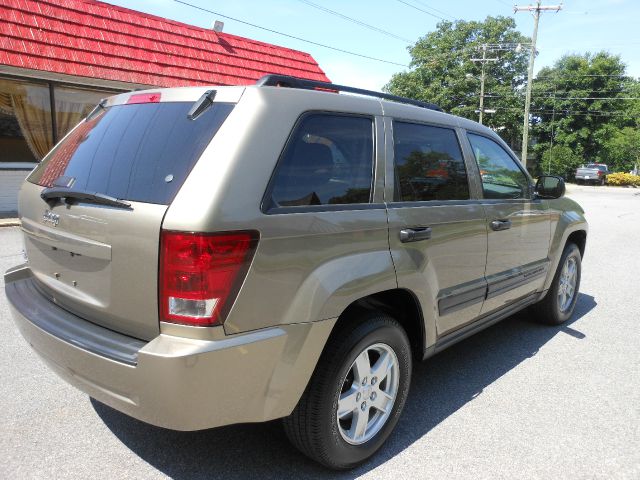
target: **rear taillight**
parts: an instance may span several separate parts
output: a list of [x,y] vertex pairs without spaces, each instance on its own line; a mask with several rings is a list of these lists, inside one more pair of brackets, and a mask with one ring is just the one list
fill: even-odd
[[228,232],[212,234],[163,231],[161,235],[161,248],[159,285],[160,321],[199,326],[210,326],[222,324],[241,286],[258,243],[258,233],[253,231]]

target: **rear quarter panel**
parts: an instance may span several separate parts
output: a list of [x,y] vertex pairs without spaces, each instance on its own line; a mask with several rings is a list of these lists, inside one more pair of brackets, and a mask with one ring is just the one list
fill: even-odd
[[208,232],[251,229],[260,231],[260,241],[251,267],[224,325],[226,334],[243,332],[275,325],[309,322],[336,317],[354,300],[363,296],[396,287],[397,283],[388,245],[387,215],[384,207],[383,128],[381,121],[376,121],[375,133],[377,159],[373,204],[339,211],[307,211],[299,213],[269,214],[261,210],[262,199],[279,157],[296,122],[303,113],[313,111],[362,114],[374,118],[382,113],[380,102],[366,98],[325,93],[273,88],[246,88],[242,98],[187,179],[167,213],[163,225],[164,229]]

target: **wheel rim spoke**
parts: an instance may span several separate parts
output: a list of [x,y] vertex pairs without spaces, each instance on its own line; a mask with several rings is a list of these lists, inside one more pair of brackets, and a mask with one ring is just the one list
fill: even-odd
[[389,353],[386,352],[380,356],[374,365],[371,369],[371,373],[372,377],[376,377],[378,382],[382,382],[386,377],[393,366],[393,359]]
[[372,402],[372,406],[385,415],[389,410],[389,405],[393,405],[394,397],[390,395],[383,391],[379,391],[376,399]]
[[356,382],[360,383],[366,378],[370,377],[371,371],[370,361],[367,350],[364,350],[356,359],[353,366],[354,378]]
[[352,426],[350,432],[350,437],[357,441],[363,439],[365,436],[367,426],[369,417],[369,410],[368,408],[363,411],[360,409],[355,410],[353,416]]
[[358,407],[357,402],[357,397],[358,391],[356,387],[352,385],[352,387],[341,395],[338,404],[338,414],[337,412],[338,419],[342,419],[354,411]]

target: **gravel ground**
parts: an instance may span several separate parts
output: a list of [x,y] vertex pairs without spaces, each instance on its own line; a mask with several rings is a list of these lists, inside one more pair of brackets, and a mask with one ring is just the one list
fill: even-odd
[[[182,433],[160,429],[138,422],[96,402],[62,382],[43,365],[19,335],[9,316],[3,287],[0,296],[0,376],[2,383],[0,406],[0,478],[233,478],[368,478],[375,479],[424,478],[640,478],[640,301],[638,275],[640,268],[640,190],[571,186],[568,195],[579,201],[586,210],[591,229],[584,262],[581,293],[573,320],[559,328],[539,326],[524,314],[513,316],[416,367],[409,400],[393,437],[372,461],[354,471],[343,473],[327,472],[299,455],[288,445],[278,422],[228,427],[200,432]],[[20,262],[20,235],[17,227],[0,228],[0,272]]]

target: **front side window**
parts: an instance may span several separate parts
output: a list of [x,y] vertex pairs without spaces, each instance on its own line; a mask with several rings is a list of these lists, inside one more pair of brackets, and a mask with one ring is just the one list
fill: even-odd
[[514,159],[496,142],[483,136],[469,133],[468,136],[481,176],[484,198],[491,199],[510,199],[529,198],[529,182],[528,178],[519,167]]
[[319,113],[306,115],[298,124],[284,152],[275,172],[269,207],[284,207],[370,203],[373,173],[373,123],[372,118]]
[[394,201],[406,201],[459,200],[469,199],[469,191],[467,174],[461,150],[454,130],[445,128],[401,122],[394,122],[395,195]]

